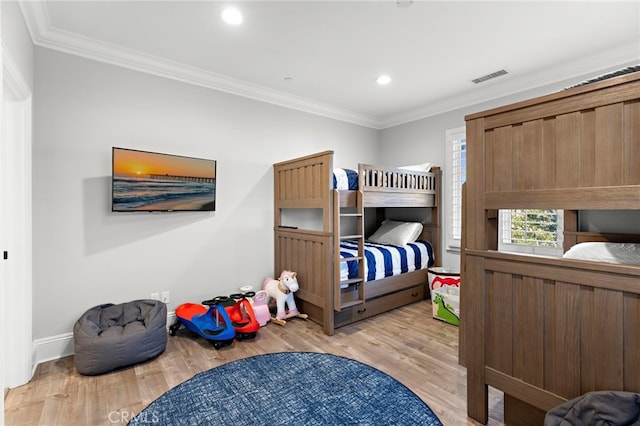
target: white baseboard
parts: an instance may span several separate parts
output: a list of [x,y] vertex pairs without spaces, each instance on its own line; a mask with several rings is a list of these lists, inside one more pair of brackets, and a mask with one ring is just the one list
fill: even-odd
[[69,332],[54,336],[34,340],[33,344],[34,350],[34,371],[37,364],[71,355],[73,354],[73,332]]
[[[33,342],[32,377],[37,367],[41,363],[58,359],[68,356],[73,355],[74,351],[73,336],[73,332],[69,332],[58,335],[34,340]],[[167,312],[167,328],[175,322],[175,311]]]
[[167,329],[176,321],[175,311],[170,311],[172,312],[168,312],[167,317]]

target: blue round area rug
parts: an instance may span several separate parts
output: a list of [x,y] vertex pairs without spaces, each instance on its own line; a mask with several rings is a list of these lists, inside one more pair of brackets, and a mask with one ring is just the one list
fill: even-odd
[[153,402],[130,421],[130,425],[378,425],[442,425],[438,418],[420,398],[398,381],[377,369],[357,361],[330,354],[303,352],[283,352],[256,356],[233,361],[199,374],[168,391]]

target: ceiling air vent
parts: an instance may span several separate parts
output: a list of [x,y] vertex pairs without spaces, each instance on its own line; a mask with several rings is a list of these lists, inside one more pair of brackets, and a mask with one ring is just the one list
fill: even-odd
[[478,84],[485,81],[501,76],[507,74],[506,70],[502,69],[502,70],[497,71],[478,78],[472,80],[473,83]]

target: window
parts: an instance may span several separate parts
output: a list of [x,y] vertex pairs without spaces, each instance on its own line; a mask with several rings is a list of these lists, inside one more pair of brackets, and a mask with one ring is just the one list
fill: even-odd
[[548,255],[562,255],[563,251],[562,244],[563,216],[561,210],[549,210],[517,209],[515,210],[500,210],[499,221],[499,228],[500,236],[498,244],[500,250],[521,252]]
[[[563,219],[562,210],[500,210],[499,219],[499,237],[498,250],[548,255],[563,255],[562,243]],[[464,126],[446,131],[447,150],[446,199],[447,210],[447,248],[451,250],[459,250],[461,246],[462,185],[466,180],[466,130]]]
[[466,131],[465,127],[462,127],[446,131],[447,149],[447,159],[448,167],[446,191],[447,205],[449,209],[447,216],[447,248],[456,250],[460,250],[462,225],[461,221],[462,211],[462,185],[466,180]]

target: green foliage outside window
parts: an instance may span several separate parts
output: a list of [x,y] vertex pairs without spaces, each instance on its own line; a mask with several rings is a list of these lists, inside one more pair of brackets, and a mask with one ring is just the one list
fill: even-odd
[[555,210],[512,210],[511,217],[511,243],[515,244],[552,247],[557,247],[557,216]]

